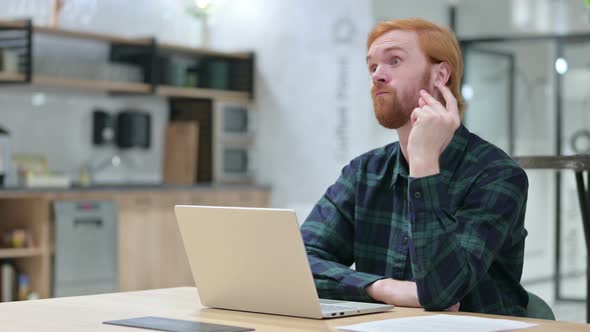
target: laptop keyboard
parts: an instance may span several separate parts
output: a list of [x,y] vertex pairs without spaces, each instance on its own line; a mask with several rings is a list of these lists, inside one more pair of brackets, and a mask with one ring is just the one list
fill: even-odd
[[344,311],[348,311],[353,310],[356,308],[343,306],[328,304],[321,304],[320,303],[322,312],[332,312],[339,311],[337,312]]

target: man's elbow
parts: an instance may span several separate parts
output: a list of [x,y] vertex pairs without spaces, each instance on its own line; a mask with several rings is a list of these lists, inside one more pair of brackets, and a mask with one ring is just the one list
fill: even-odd
[[422,307],[427,311],[442,311],[447,309],[451,307],[457,303],[458,301],[451,300],[449,296],[449,298],[438,297],[434,297],[429,299],[423,299],[423,298],[419,296],[419,301]]
[[417,281],[417,287],[418,299],[422,307],[428,311],[440,311],[445,310],[460,302],[461,296],[459,289],[463,289],[463,287],[458,287],[458,288],[447,286],[446,288],[438,289],[432,285],[428,285],[423,281]]

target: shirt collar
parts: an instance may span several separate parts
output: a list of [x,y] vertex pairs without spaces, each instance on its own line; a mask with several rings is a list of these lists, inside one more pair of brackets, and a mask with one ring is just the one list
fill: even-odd
[[[443,175],[445,179],[449,180],[452,176],[459,163],[464,158],[462,158],[468,143],[470,131],[462,124],[460,124],[459,128],[456,130],[452,139],[448,146],[444,150],[439,160],[440,164],[441,175]],[[409,167],[401,150],[401,147],[398,143],[397,149],[393,152],[397,154],[391,180],[391,187],[395,184],[399,176],[408,177],[409,175]]]

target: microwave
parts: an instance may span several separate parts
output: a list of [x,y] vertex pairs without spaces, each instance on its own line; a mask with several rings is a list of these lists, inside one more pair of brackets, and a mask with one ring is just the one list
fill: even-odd
[[213,181],[217,183],[251,184],[255,181],[253,175],[254,169],[254,151],[252,141],[248,140],[216,139],[214,146],[213,175]]
[[243,103],[223,101],[214,101],[214,135],[219,138],[236,137],[251,137],[254,135],[255,127],[255,114],[248,103]]

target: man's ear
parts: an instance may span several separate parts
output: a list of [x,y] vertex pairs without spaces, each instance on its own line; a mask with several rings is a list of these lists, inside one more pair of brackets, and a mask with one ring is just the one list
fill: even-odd
[[446,62],[442,62],[437,64],[436,63],[434,70],[435,70],[434,75],[434,83],[441,83],[444,85],[446,85],[450,79],[451,73],[450,65]]

